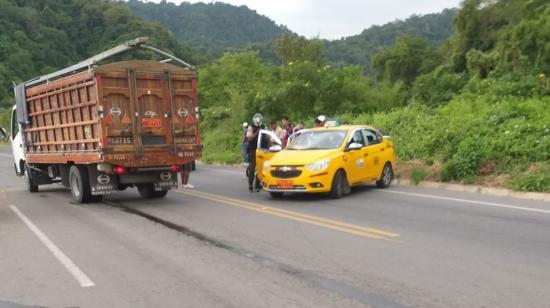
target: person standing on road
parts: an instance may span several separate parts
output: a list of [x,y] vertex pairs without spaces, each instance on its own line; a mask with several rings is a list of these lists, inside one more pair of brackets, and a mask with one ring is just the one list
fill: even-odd
[[242,143],[241,147],[242,157],[244,163],[247,164],[249,163],[248,148],[249,140],[248,142],[247,133],[249,125],[246,121],[242,125],[243,132],[242,139]]
[[258,113],[253,116],[252,124],[248,127],[246,136],[248,140],[249,173],[247,173],[248,177],[248,181],[249,191],[252,192],[254,188],[253,185],[255,181],[255,185],[256,191],[259,191],[260,183],[255,171],[256,169],[256,153],[258,141],[260,130],[263,124],[263,116]]
[[322,127],[322,122],[319,118],[315,118],[314,121],[314,126],[315,128]]
[[271,131],[276,135],[279,140],[282,140],[283,136],[283,129],[279,126],[278,125],[277,121],[271,121],[270,124]]
[[288,139],[293,133],[293,129],[291,124],[287,122],[283,124],[283,136],[281,140],[283,149],[284,147],[285,149],[288,141]]
[[301,123],[299,123],[293,128],[292,133],[293,134],[294,134],[299,131],[303,129],[305,128],[303,127],[305,127],[303,123],[299,122]]
[[189,179],[190,173],[192,170],[192,166],[193,162],[190,162],[182,166],[181,172],[182,184],[183,188],[186,188],[191,189],[195,187],[193,185],[188,183]]
[[283,116],[281,120],[281,122],[283,129],[288,125],[292,128],[293,126],[291,122],[289,121],[289,117],[287,116]]

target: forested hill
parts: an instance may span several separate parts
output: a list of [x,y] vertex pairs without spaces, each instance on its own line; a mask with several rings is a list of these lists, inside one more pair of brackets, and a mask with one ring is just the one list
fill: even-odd
[[453,19],[459,9],[446,9],[440,13],[436,13],[424,15],[414,15],[405,20],[399,20],[379,26],[373,26],[365,30],[360,35],[350,36],[339,40],[329,41],[324,41],[325,49],[325,57],[331,63],[340,66],[344,65],[357,64],[369,69],[374,55],[382,48],[392,46],[399,37],[406,35],[423,38],[433,46],[437,46],[449,38],[453,33]]
[[97,0],[48,0],[32,1],[0,0],[0,108],[7,108],[13,103],[12,81],[19,82],[68,66],[104,50],[136,37],[151,36],[152,44],[171,51],[180,57],[192,63],[198,63],[198,53],[178,43],[172,34],[159,24],[147,22],[140,18],[133,16],[125,5],[111,1]]
[[[147,2],[140,0],[128,0],[127,4],[133,13],[148,20],[159,22],[173,32],[178,40],[186,44],[203,50],[210,55],[216,55],[223,51],[230,50],[259,49],[264,53],[269,47],[270,42],[283,34],[292,32],[282,26],[277,25],[274,21],[244,6],[235,6],[221,2],[211,3],[198,3],[192,4],[185,1],[178,5],[164,0],[159,3]],[[405,20],[399,20],[379,26],[373,26],[365,30],[360,34],[333,41],[323,40],[325,57],[329,63],[339,66],[353,64],[361,65],[370,71],[371,60],[374,54],[384,47],[392,46],[399,37],[406,35],[420,37],[428,41],[431,45],[436,46],[450,37],[453,32],[452,20],[459,9],[447,9],[440,13],[412,16]]]
[[127,4],[133,13],[148,20],[159,22],[173,32],[179,41],[214,54],[227,49],[243,49],[253,45],[265,45],[282,34],[290,31],[284,27],[278,25],[266,16],[261,15],[245,6],[235,6],[221,2],[211,3],[198,3],[192,4],[185,1],[178,5],[164,0],[159,3],[143,2],[136,0],[130,0]]

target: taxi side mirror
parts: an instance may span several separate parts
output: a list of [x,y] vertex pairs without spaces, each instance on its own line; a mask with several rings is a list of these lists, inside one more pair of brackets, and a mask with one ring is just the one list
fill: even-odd
[[270,152],[278,152],[282,150],[282,147],[279,145],[272,145],[269,149]]
[[351,151],[356,150],[363,148],[363,145],[359,143],[352,143],[347,147],[347,151]]

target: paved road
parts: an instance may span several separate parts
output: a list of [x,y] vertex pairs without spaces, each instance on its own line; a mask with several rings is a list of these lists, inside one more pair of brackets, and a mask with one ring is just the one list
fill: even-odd
[[320,196],[290,196],[282,200],[273,200],[265,193],[248,194],[243,171],[233,169],[200,166],[190,179],[197,189],[172,192],[163,200],[141,200],[133,189],[108,197],[107,202],[82,206],[71,203],[69,191],[55,185],[42,187],[38,194],[25,193],[23,180],[14,176],[8,149],[0,149],[0,229],[0,307],[369,307],[548,307],[550,300],[550,204],[546,203],[398,186],[383,191],[366,185],[339,201]]

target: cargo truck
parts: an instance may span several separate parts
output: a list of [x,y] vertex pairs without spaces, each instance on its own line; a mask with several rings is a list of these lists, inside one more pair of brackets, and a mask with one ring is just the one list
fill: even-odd
[[[21,83],[14,88],[16,103],[12,109],[11,139],[16,175],[25,177],[28,191],[37,193],[40,185],[58,183],[70,188],[73,199],[80,203],[101,201],[102,196],[134,186],[144,198],[163,198],[168,190],[178,188],[177,173],[183,165],[190,163],[199,157],[202,149],[199,132],[199,113],[197,97],[197,77],[194,67],[170,54],[147,44],[148,38],[139,38],[120,45],[65,69]],[[161,60],[136,60],[108,63],[112,57],[136,49],[144,50],[162,56]]]

